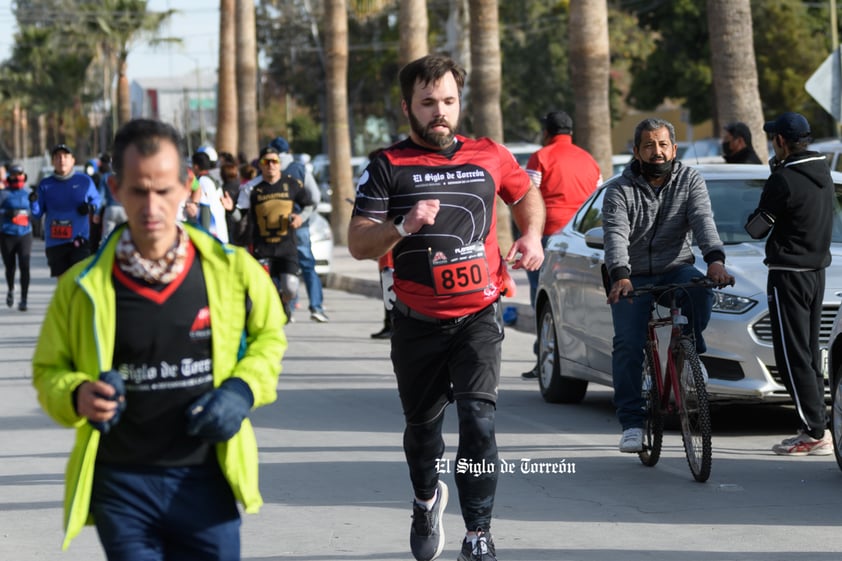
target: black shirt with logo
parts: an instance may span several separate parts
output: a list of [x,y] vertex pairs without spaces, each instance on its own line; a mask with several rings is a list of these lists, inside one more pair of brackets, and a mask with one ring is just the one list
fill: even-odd
[[258,258],[282,258],[297,261],[297,255],[295,230],[290,227],[289,219],[296,205],[302,208],[313,204],[310,194],[299,179],[284,173],[279,180],[271,184],[264,180],[254,187],[250,194],[249,220],[252,227],[253,254]]
[[171,283],[164,285],[152,285],[128,276],[115,265],[113,278],[116,295],[116,329],[113,368],[121,373],[126,385],[126,407],[119,421],[108,434],[103,435],[98,451],[98,462],[174,467],[203,464],[212,458],[212,447],[204,441],[186,434],[186,410],[198,397],[213,389],[211,342],[212,338],[211,321],[205,284],[200,260],[191,244],[184,272]]

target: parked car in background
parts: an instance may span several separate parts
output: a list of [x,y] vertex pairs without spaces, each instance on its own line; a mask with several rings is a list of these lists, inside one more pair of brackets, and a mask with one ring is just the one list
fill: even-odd
[[720,139],[714,138],[706,138],[693,141],[681,141],[677,142],[678,148],[677,159],[687,163],[724,163]]
[[[827,370],[831,400],[831,429],[833,437],[835,455],[838,466],[842,469],[842,430],[842,307],[836,313],[827,346]],[[842,293],[836,295],[842,297]]]
[[[728,271],[736,277],[736,285],[716,291],[712,316],[705,335],[708,351],[701,357],[710,376],[708,390],[712,400],[774,402],[790,400],[775,365],[767,300],[764,240],[752,240],[744,230],[745,219],[755,209],[770,168],[763,165],[706,164],[694,166],[706,180],[718,232],[725,246]],[[612,386],[611,363],[613,326],[601,272],[604,261],[602,242],[602,205],[605,189],[603,185],[584,203],[570,223],[548,240],[536,298],[536,317],[539,346],[539,387],[546,401],[575,403],[583,399],[589,382]],[[842,211],[837,204],[832,245],[833,264],[828,268],[824,297],[821,334],[821,344],[827,346],[842,294]],[[707,268],[696,248],[696,267],[703,273]],[[833,173],[838,192],[842,186],[842,174]]]
[[[313,169],[313,174],[320,187],[321,195],[321,200],[317,208],[319,213],[329,218],[332,208],[332,200],[333,186],[331,181],[330,170],[331,164],[326,154],[318,154],[312,159]],[[352,180],[353,187],[356,187],[356,183],[368,164],[368,158],[365,156],[351,156]]]
[[318,213],[313,213],[310,218],[309,223],[311,247],[315,260],[315,269],[317,274],[322,278],[331,271],[331,267],[334,242],[330,225],[326,218]]
[[809,149],[815,151],[823,153],[826,155],[829,167],[833,171],[842,171],[842,140],[834,139],[814,143],[809,146]]
[[633,156],[630,152],[626,154],[616,154],[612,155],[612,169],[614,174],[620,174],[631,161]]
[[505,146],[514,156],[521,168],[525,169],[529,159],[535,152],[542,148],[542,145],[533,143],[520,142],[506,143]]

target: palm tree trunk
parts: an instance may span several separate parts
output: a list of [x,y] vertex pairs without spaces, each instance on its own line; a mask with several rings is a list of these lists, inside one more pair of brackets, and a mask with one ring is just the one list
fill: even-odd
[[570,72],[575,102],[574,135],[577,144],[589,152],[599,164],[603,178],[612,176],[612,163],[611,126],[609,96],[609,84],[610,62],[607,5],[606,0],[572,0],[570,4],[569,38],[570,46]]
[[117,107],[118,127],[128,122],[131,118],[131,108],[130,101],[129,84],[127,76],[127,59],[128,53],[124,51],[119,54],[118,63],[117,100]]
[[[473,133],[478,137],[488,137],[498,142],[503,142],[502,111],[500,105],[500,99],[502,87],[498,5],[497,0],[470,0],[470,44],[472,73],[469,78],[470,88],[470,119]],[[507,206],[498,197],[497,204],[497,239],[504,254],[512,244],[511,214]]]
[[326,0],[324,7],[326,38],[326,63],[327,129],[329,160],[331,164],[331,180],[333,189],[331,225],[336,243],[340,245],[347,245],[347,229],[350,219],[352,207],[346,203],[346,199],[353,199],[352,173],[350,160],[351,148],[350,144],[347,83],[349,50],[348,49],[348,28],[346,0]]
[[236,0],[236,51],[237,55],[236,74],[238,114],[238,136],[239,150],[245,153],[248,158],[253,158],[257,156],[259,151],[258,142],[257,103],[257,61],[255,7],[253,0]]
[[[715,94],[716,120],[718,125],[724,125],[736,121],[742,121],[748,125],[754,139],[765,139],[765,134],[762,129],[763,123],[763,114],[759,92],[757,72],[753,42],[753,27],[750,0],[707,0],[707,8],[714,90]],[[766,141],[753,143],[755,150],[762,161],[768,157]]]
[[237,107],[236,54],[236,26],[230,25],[236,18],[236,0],[220,0],[220,32],[217,111],[217,131],[215,143],[218,152],[228,152],[235,155],[238,153],[238,116]]
[[15,101],[12,114],[13,118],[13,157],[16,161],[25,157],[22,152],[21,131],[21,110],[20,101]]
[[472,129],[476,136],[487,136],[498,142],[503,142],[502,114],[500,104],[501,88],[501,64],[498,10],[497,0],[470,0],[470,12],[471,62],[473,71],[469,79],[471,86],[471,115]]
[[399,4],[399,19],[400,25],[399,34],[400,38],[399,57],[399,62],[401,66],[428,54],[428,18],[426,0],[402,0]]
[[[469,0],[448,0],[448,17],[446,25],[446,42],[444,51],[449,53],[452,58],[465,69],[468,76],[472,75],[470,55],[471,44],[470,39],[470,33],[465,33],[464,29],[470,29],[470,15]],[[469,111],[470,89],[469,84],[465,84],[463,91],[463,111]]]

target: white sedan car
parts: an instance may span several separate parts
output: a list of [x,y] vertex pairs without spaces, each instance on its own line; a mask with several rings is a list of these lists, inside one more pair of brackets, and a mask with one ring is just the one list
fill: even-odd
[[309,224],[311,248],[315,261],[315,271],[321,277],[326,276],[331,270],[332,256],[334,244],[332,233],[329,222],[320,213],[313,213],[310,218]]
[[[766,165],[694,165],[706,179],[718,231],[725,246],[727,268],[736,278],[735,286],[716,291],[712,317],[704,335],[708,350],[702,358],[710,377],[708,388],[711,399],[768,402],[790,400],[775,365],[766,292],[767,269],[764,265],[764,240],[752,240],[744,230],[747,215],[755,209],[769,170]],[[539,343],[540,389],[546,401],[574,403],[583,399],[589,382],[612,386],[611,365],[613,329],[611,315],[602,281],[602,205],[604,188],[600,188],[583,205],[568,225],[549,239],[540,278],[536,302],[536,318]],[[822,319],[821,341],[826,346],[842,295],[842,213],[838,205],[832,247],[833,262],[827,272]],[[837,192],[842,191],[842,174],[834,174]],[[704,272],[707,268],[697,250],[697,268]]]

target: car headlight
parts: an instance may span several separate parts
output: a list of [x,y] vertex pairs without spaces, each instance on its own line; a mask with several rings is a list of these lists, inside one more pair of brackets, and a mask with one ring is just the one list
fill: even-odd
[[742,296],[738,296],[715,290],[713,291],[714,299],[712,310],[716,312],[732,314],[741,314],[746,312],[756,305],[758,301]]
[[328,240],[332,240],[332,233],[329,222],[319,215],[314,214],[310,218],[310,225],[309,227],[310,231],[311,243],[314,243]]

